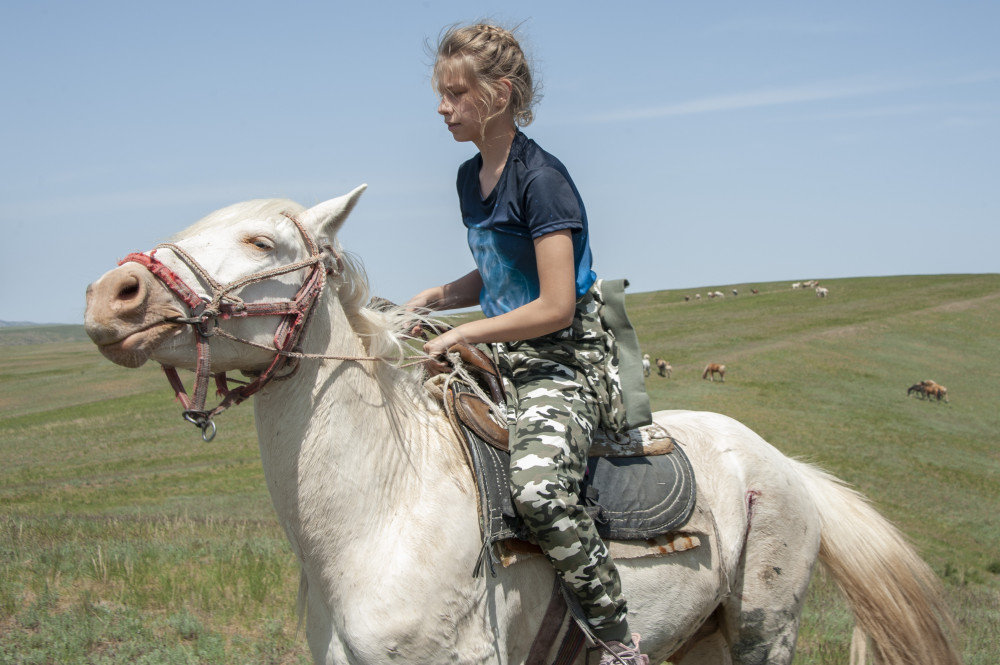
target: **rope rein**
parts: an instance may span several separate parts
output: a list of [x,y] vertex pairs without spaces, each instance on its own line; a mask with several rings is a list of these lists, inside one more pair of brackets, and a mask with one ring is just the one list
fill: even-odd
[[507,414],[480,385],[468,370],[459,353],[455,352],[448,352],[447,357],[453,369],[444,382],[444,389],[446,393],[452,382],[459,381],[468,386],[479,399],[489,406],[490,413],[496,421],[506,427]]
[[[333,360],[348,361],[375,361],[392,362],[394,358],[387,356],[328,355],[283,350],[236,336],[222,329],[216,328],[213,333],[218,336],[253,347],[273,352],[287,357],[299,359]],[[410,367],[421,364],[426,360],[426,356],[418,355],[401,357],[416,359],[409,362],[401,363],[396,366],[403,368]]]

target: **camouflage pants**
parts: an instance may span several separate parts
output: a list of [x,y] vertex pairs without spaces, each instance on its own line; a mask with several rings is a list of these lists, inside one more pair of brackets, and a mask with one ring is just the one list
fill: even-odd
[[[593,388],[604,379],[597,375],[606,342],[596,316],[588,317],[588,307],[593,310],[593,302],[586,295],[577,308],[577,320],[566,330],[523,342],[497,345],[498,360],[508,394],[510,430],[510,465],[511,489],[516,509],[568,588],[576,595],[596,636],[604,640],[630,641],[630,637],[619,575],[606,547],[579,498],[580,484],[586,470],[588,452],[595,428],[600,424],[606,408]],[[598,362],[580,361],[581,356]]]

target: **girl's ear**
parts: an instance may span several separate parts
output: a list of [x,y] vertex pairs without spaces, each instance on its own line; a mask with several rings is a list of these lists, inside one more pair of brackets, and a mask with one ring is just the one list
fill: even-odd
[[513,85],[510,80],[506,78],[502,78],[497,83],[497,100],[502,108],[506,108],[511,98]]

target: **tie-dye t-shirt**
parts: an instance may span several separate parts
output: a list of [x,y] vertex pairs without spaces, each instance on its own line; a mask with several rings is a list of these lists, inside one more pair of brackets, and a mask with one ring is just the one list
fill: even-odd
[[592,267],[587,219],[583,201],[563,164],[519,131],[515,136],[502,176],[494,189],[485,199],[480,195],[479,176],[482,162],[479,154],[459,167],[457,185],[463,219],[468,231],[468,242],[483,281],[480,302],[484,314],[489,317],[508,312],[538,298],[540,291],[533,240],[546,234],[565,229],[572,230],[577,298],[586,293],[597,278]]

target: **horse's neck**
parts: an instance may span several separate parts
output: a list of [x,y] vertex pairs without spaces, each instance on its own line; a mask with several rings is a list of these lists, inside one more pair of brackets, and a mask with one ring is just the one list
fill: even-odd
[[[514,662],[522,659],[517,650],[530,643],[530,636],[508,631],[508,597],[513,607],[544,608],[551,584],[548,569],[539,566],[521,589],[506,588],[494,601],[484,591],[492,582],[471,575],[482,548],[475,487],[458,441],[440,412],[431,413],[418,395],[396,400],[391,385],[413,386],[412,379],[384,363],[304,360],[296,377],[271,385],[256,398],[257,425],[266,478],[278,516],[302,565],[307,593],[310,645],[314,653],[367,652],[376,645],[386,654],[404,653],[414,662],[484,662],[492,654],[493,633],[514,635]],[[368,355],[337,303],[315,315],[302,346],[307,352],[331,355]],[[468,644],[482,644],[485,652],[478,648],[457,657]],[[487,602],[498,604],[487,619]]]
[[[465,493],[469,480],[443,421],[425,410],[415,394],[408,404],[386,391],[390,384],[413,380],[393,368],[372,360],[303,360],[294,378],[272,384],[256,399],[257,426],[265,474],[277,513],[290,537],[305,556],[320,542],[326,559],[339,543],[351,543],[353,552],[367,540],[380,540],[378,531],[392,523],[397,530],[419,495],[423,511],[436,509],[426,503],[427,488],[446,483]],[[335,299],[324,309],[315,313],[301,346],[309,353],[357,357],[368,355]]]

